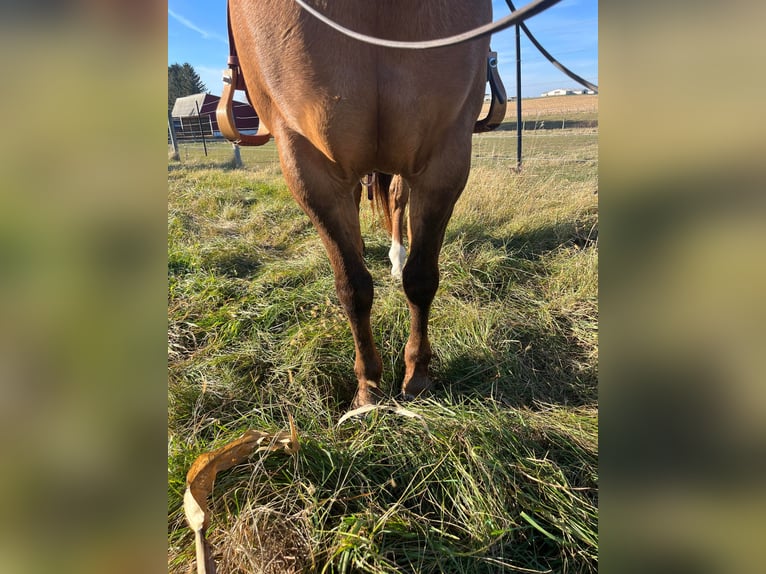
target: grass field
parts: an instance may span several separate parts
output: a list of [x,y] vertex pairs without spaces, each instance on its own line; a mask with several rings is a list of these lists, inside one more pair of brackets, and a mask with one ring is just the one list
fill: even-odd
[[[229,144],[212,144],[208,158],[197,148],[185,148],[179,162],[169,163],[168,294],[168,567],[170,573],[194,572],[194,538],[183,517],[184,476],[195,457],[240,436],[246,429],[285,430],[289,413],[295,418],[302,444],[298,455],[262,454],[218,476],[210,503],[213,517],[208,533],[220,572],[415,572],[420,573],[593,572],[597,570],[597,155],[597,130],[558,130],[524,135],[524,169],[515,174],[515,133],[503,132],[475,135],[473,171],[449,225],[441,259],[442,281],[433,306],[430,333],[435,354],[431,370],[436,387],[430,397],[405,405],[423,419],[411,419],[382,411],[337,425],[354,391],[353,342],[334,290],[331,270],[317,235],[283,184],[274,146],[241,149],[245,169],[231,169]],[[389,276],[388,240],[366,201],[361,212],[367,262],[375,281],[373,329],[384,364],[383,389],[392,397],[398,390],[404,371],[402,352],[408,333],[408,312],[400,284]]]

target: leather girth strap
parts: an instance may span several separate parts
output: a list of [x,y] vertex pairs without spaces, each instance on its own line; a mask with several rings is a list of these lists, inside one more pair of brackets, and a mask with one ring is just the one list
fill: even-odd
[[487,61],[487,81],[489,82],[491,91],[491,101],[489,110],[486,117],[475,122],[473,133],[480,133],[493,130],[501,124],[505,116],[507,105],[507,95],[503,84],[498,72],[497,63],[497,53],[493,51],[489,51]]
[[256,146],[263,145],[268,142],[271,136],[263,122],[259,120],[259,127],[257,135],[249,135],[241,134],[237,128],[233,111],[233,97],[236,90],[244,91],[252,106],[252,101],[249,96],[245,82],[241,72],[231,25],[230,7],[227,2],[227,16],[229,47],[228,69],[224,73],[223,78],[224,86],[221,98],[216,109],[216,118],[220,132],[226,138],[236,144],[246,146]]

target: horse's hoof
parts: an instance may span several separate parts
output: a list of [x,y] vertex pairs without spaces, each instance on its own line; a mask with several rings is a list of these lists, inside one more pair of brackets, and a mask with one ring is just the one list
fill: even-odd
[[414,376],[403,384],[401,395],[404,400],[411,400],[430,390],[432,385],[430,378],[423,376]]
[[383,397],[381,392],[376,384],[370,383],[365,384],[360,384],[353,400],[349,408],[352,410],[365,406],[378,404]]

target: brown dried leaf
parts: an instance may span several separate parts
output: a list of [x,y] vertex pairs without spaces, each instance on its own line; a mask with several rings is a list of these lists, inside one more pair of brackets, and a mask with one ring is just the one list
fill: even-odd
[[262,431],[250,430],[237,439],[211,452],[204,453],[197,457],[187,473],[187,486],[184,496],[184,510],[188,524],[195,533],[195,542],[197,553],[197,570],[199,574],[215,574],[215,568],[204,533],[209,523],[207,499],[212,492],[215,478],[218,472],[228,469],[244,461],[255,452],[283,450],[289,454],[298,452],[300,444],[293,418],[289,415],[290,430],[277,433],[267,433]]

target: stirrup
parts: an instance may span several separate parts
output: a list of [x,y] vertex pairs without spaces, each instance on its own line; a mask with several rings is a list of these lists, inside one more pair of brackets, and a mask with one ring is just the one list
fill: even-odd
[[257,146],[264,145],[272,136],[259,118],[259,132],[255,135],[245,135],[240,133],[236,126],[233,110],[233,96],[236,89],[244,84],[240,75],[238,66],[230,64],[228,69],[224,71],[223,80],[224,84],[223,93],[216,109],[216,118],[220,132],[227,139],[238,145],[247,146]]
[[489,82],[491,90],[491,99],[490,108],[486,117],[476,122],[473,131],[475,133],[480,133],[493,130],[501,124],[505,117],[507,102],[507,98],[505,89],[497,69],[497,53],[493,51],[488,52],[487,67],[487,81]]

